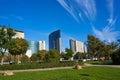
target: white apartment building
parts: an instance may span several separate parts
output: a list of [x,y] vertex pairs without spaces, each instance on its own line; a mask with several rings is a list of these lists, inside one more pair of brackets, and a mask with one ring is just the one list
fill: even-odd
[[70,39],[70,48],[74,53],[75,55],[77,51],[78,52],[84,53],[84,43],[80,41]]
[[16,36],[15,34],[14,38],[23,38],[24,40],[24,32],[22,31],[15,30]]
[[45,41],[39,41],[39,50],[46,50]]

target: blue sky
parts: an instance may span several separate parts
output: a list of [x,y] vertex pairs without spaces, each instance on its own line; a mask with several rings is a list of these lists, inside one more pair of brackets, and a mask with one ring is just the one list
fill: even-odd
[[120,0],[0,0],[0,25],[4,25],[8,26],[10,24],[13,29],[24,31],[25,35],[25,39],[34,41],[45,40],[47,44],[47,50],[48,48],[48,35],[52,32],[58,29],[60,29],[62,32],[62,45],[63,49],[67,47],[69,48],[69,39],[75,39],[83,42],[87,40],[87,35],[90,34],[91,34],[101,39],[102,40],[106,40],[109,42],[116,40],[120,38],[120,8],[119,3],[120,5]]

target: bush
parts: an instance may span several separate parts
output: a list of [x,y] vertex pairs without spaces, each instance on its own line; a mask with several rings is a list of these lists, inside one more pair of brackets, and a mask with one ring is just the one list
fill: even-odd
[[114,64],[118,64],[116,65],[120,64],[120,49],[116,51],[111,55],[111,56],[113,63]]
[[[74,61],[68,61],[70,62],[65,62],[51,63],[33,63],[35,62],[31,63],[23,64],[18,64],[6,65],[2,65],[0,66],[0,70],[14,70],[27,69],[32,69],[45,68],[59,67],[63,67],[72,66],[76,65],[76,62]],[[81,62],[77,62],[80,64],[81,64]]]

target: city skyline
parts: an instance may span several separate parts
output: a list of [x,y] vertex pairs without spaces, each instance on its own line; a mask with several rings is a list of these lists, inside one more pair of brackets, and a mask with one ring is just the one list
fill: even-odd
[[120,26],[119,28],[120,22],[120,11],[119,6],[120,0],[74,0],[50,0],[52,1],[44,0],[0,0],[1,5],[0,6],[1,13],[0,14],[0,25],[6,25],[6,26],[10,24],[13,29],[18,30],[25,32],[25,39],[30,41],[34,41],[45,40],[46,42],[46,46],[48,46],[48,35],[52,32],[59,29],[62,31],[62,47],[65,48],[69,48],[69,39],[72,39],[70,38],[84,42],[87,40],[87,35],[90,34],[91,34],[101,39],[102,40],[106,40],[109,42],[113,41],[120,38],[119,33],[120,35]]

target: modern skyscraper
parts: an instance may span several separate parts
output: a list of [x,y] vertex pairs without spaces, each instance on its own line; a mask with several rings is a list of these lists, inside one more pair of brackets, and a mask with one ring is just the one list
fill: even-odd
[[70,48],[74,53],[75,55],[77,51],[78,52],[84,53],[84,44],[82,42],[75,40],[70,39]]
[[38,46],[39,46],[38,42],[32,41],[27,42],[29,43],[28,51],[29,50],[31,50],[32,54],[39,52],[38,51]]
[[39,50],[45,50],[46,49],[45,46],[45,41],[39,41]]
[[56,49],[60,54],[61,52],[61,34],[60,30],[59,30],[52,32],[49,36],[49,50],[54,49]]

